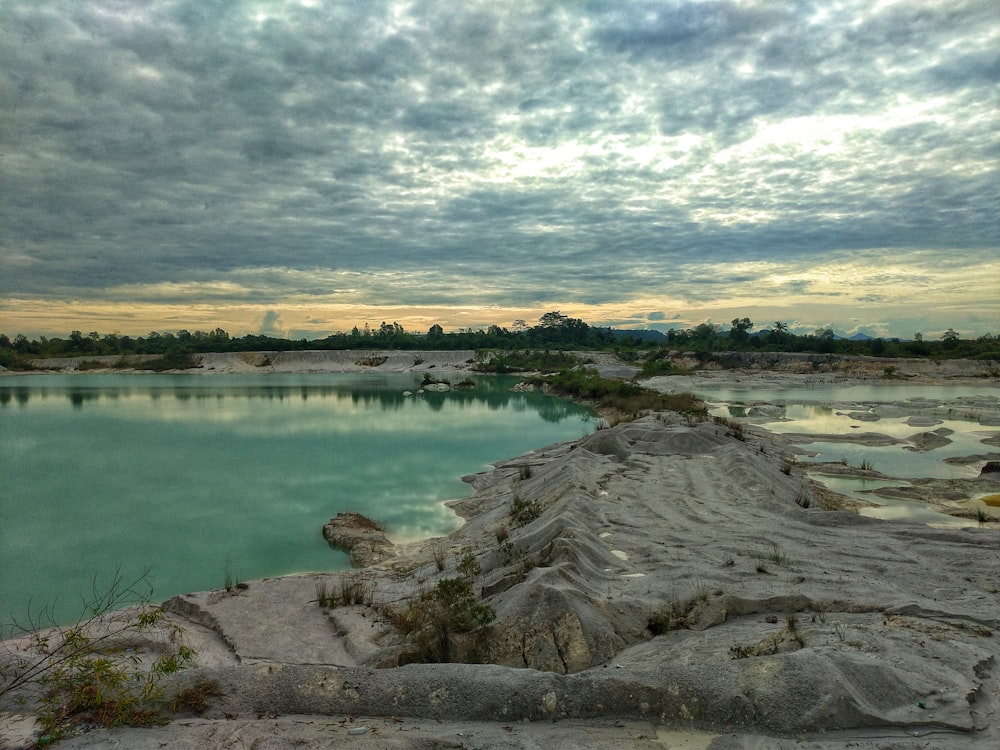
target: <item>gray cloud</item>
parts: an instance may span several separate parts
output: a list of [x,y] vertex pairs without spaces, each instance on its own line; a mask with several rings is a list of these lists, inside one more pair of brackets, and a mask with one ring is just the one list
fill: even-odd
[[[851,250],[929,251],[931,264],[961,251],[997,262],[1000,231],[997,18],[990,1],[907,2],[880,9],[860,0],[841,4],[657,0],[631,2],[421,3],[404,10],[389,2],[250,3],[159,0],[146,4],[12,2],[0,9],[4,105],[0,194],[0,297],[68,298],[128,294],[156,300],[219,281],[211,299],[251,299],[273,306],[291,294],[362,303],[529,305],[556,299],[592,305],[660,295],[707,301],[755,284],[754,274],[730,272],[731,264],[767,260],[806,268]],[[349,293],[330,288],[329,274],[360,274]],[[798,279],[783,288],[803,294],[819,286]]]

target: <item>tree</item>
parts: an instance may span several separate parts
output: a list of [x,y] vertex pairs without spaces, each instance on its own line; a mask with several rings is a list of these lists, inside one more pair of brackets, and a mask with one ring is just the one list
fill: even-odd
[[832,353],[835,349],[835,333],[831,327],[821,328],[816,329],[814,336],[817,341],[816,347],[819,352],[826,353]]
[[704,322],[689,331],[690,338],[698,342],[708,342],[715,338],[719,333],[720,327],[716,324],[708,322]]
[[779,320],[774,322],[772,326],[772,330],[770,336],[770,342],[779,345],[783,345],[789,341],[788,328],[787,324]]
[[945,349],[953,349],[958,346],[960,339],[959,333],[950,327],[941,337],[942,342]]
[[749,339],[749,331],[755,326],[749,318],[745,317],[743,318],[734,318],[731,323],[730,338],[736,343],[740,345],[745,345]]
[[568,316],[563,315],[558,311],[552,311],[542,315],[539,320],[539,325],[544,328],[562,327],[568,319]]
[[428,335],[433,338],[440,338],[444,333],[442,326],[438,324],[433,324],[428,331]]

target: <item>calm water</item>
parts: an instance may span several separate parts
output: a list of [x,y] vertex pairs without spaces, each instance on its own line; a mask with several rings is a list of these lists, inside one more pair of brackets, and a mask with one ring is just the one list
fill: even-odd
[[[699,391],[699,395],[714,404],[711,413],[740,418],[747,403],[764,402],[783,406],[783,421],[770,421],[763,424],[766,429],[778,433],[843,434],[872,432],[902,439],[921,433],[945,428],[953,432],[946,436],[952,443],[927,451],[907,451],[903,445],[869,446],[835,441],[802,443],[803,450],[817,455],[800,454],[800,461],[831,462],[844,461],[854,466],[867,462],[884,474],[902,479],[919,478],[957,479],[977,477],[980,465],[949,464],[944,459],[995,452],[997,447],[982,443],[982,439],[998,434],[1000,427],[979,425],[978,420],[936,417],[942,422],[929,427],[908,425],[906,417],[885,417],[873,422],[861,421],[849,416],[852,411],[867,411],[864,405],[915,400],[997,399],[994,415],[1000,414],[1000,390],[995,385],[973,386],[969,385],[941,386],[886,384],[839,386],[822,385],[814,387],[719,389]],[[882,507],[863,510],[865,514],[889,520],[902,519],[944,525],[973,525],[977,522],[943,515],[917,503],[874,496],[865,491],[887,486],[899,486],[907,482],[816,476],[819,480],[835,491],[880,503]],[[841,402],[833,408],[823,403]],[[962,417],[960,407],[953,416]]]
[[460,521],[442,502],[469,494],[460,476],[488,469],[488,463],[559,441],[577,438],[593,430],[592,414],[581,406],[536,394],[510,393],[511,379],[478,378],[476,390],[403,395],[404,390],[417,391],[420,376],[270,375],[41,375],[0,377],[0,473],[4,479],[0,506],[0,622],[56,600],[60,618],[75,616],[95,576],[105,582],[120,565],[124,577],[136,577],[148,566],[155,598],[223,586],[227,567],[242,580],[293,572],[345,568],[346,556],[324,543],[321,525],[340,510],[357,510],[387,523],[394,539],[448,534]]

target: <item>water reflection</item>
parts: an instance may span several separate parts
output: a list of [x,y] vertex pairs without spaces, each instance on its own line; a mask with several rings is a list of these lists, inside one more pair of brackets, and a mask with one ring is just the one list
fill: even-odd
[[928,524],[938,527],[962,528],[978,526],[978,520],[953,516],[936,511],[917,501],[894,498],[871,494],[875,489],[900,486],[900,482],[891,480],[879,480],[861,477],[825,476],[820,478],[825,486],[841,494],[854,497],[877,505],[860,509],[859,513],[864,516],[886,520],[902,520]]
[[[510,390],[517,378],[489,376],[468,379],[473,385],[442,392],[420,390],[421,378],[411,375],[381,376],[377,378],[350,375],[298,376],[265,375],[257,376],[169,376],[127,375],[57,376],[29,376],[32,382],[28,385],[12,382],[14,378],[0,379],[0,408],[11,405],[26,406],[33,400],[43,402],[54,397],[66,397],[75,410],[105,400],[117,402],[175,400],[184,404],[214,402],[230,399],[257,400],[279,402],[292,401],[347,402],[366,409],[376,407],[383,411],[396,411],[411,407],[418,402],[439,413],[445,404],[460,408],[475,404],[496,412],[508,409],[535,408],[545,421],[557,422],[580,413],[580,407],[564,400]],[[87,384],[78,383],[81,378],[87,378]]]
[[[984,441],[998,433],[979,424],[979,410],[996,411],[1000,406],[995,386],[927,386],[911,385],[873,385],[840,387],[825,385],[810,388],[717,389],[698,393],[712,404],[710,414],[754,421],[766,429],[777,434],[818,436],[819,440],[791,438],[802,447],[796,459],[805,463],[842,462],[855,467],[866,466],[897,480],[889,481],[816,475],[816,479],[837,492],[880,503],[880,507],[865,509],[862,514],[883,519],[907,519],[937,525],[973,525],[977,522],[941,514],[917,502],[884,499],[864,492],[880,486],[897,485],[914,478],[969,479],[978,475],[980,462],[947,462],[993,451]],[[887,445],[868,445],[859,439],[867,432],[890,438]],[[893,404],[903,407],[888,412],[904,416],[879,416],[880,405]],[[932,431],[937,434],[934,443],[920,439]],[[949,408],[936,408],[946,401]]]
[[442,502],[469,493],[460,477],[531,449],[581,436],[593,430],[594,414],[579,405],[537,394],[509,392],[516,379],[476,378],[476,389],[418,394],[419,376],[164,376],[75,375],[0,377],[0,463],[4,472],[4,492],[0,494],[0,620],[22,614],[29,597],[48,604],[56,596],[72,607],[93,576],[124,564],[126,576],[152,566],[157,597],[219,586],[226,559],[242,579],[346,566],[346,557],[330,549],[321,538],[321,524],[340,510],[360,510],[388,523],[395,538],[447,534],[460,522]]

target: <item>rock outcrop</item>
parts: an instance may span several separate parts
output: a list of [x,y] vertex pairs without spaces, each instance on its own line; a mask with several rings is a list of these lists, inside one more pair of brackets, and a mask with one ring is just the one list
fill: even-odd
[[1000,481],[1000,461],[996,460],[988,460],[980,471],[980,477]]
[[377,564],[393,556],[393,545],[383,531],[378,523],[356,512],[341,512],[323,526],[323,536],[330,545],[348,553],[351,564],[355,567],[365,567]]

